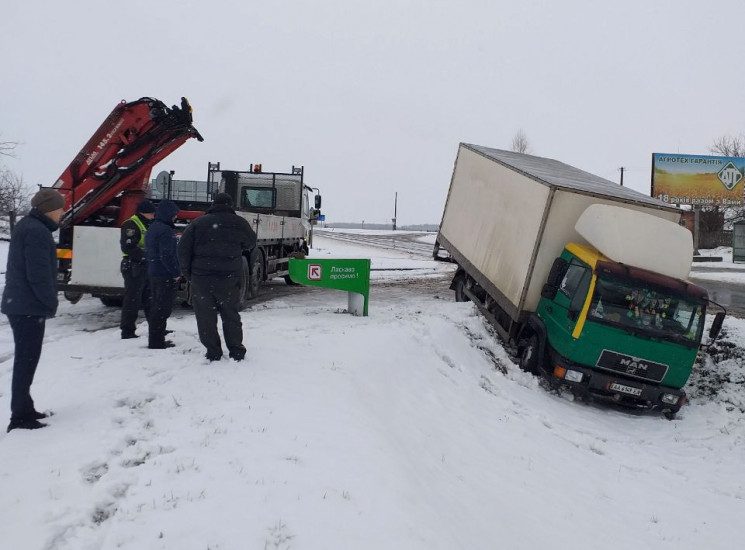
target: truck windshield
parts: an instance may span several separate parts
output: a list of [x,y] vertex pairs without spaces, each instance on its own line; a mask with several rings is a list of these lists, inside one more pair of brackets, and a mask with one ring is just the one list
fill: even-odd
[[634,334],[667,340],[689,346],[697,346],[703,331],[705,306],[697,301],[677,294],[668,289],[662,289],[646,286],[642,283],[598,276],[588,316],[590,321],[616,326]]

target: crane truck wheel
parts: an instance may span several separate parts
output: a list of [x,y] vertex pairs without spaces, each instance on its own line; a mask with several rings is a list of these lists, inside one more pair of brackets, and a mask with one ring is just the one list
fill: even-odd
[[250,277],[249,258],[243,255],[241,269],[239,309],[242,310],[246,308],[250,299],[249,293]]
[[247,291],[245,294],[248,300],[256,298],[259,294],[260,285],[264,279],[264,270],[263,257],[261,251],[256,248],[251,254],[248,263],[249,268],[248,272]]
[[529,339],[520,356],[519,368],[524,371],[536,375],[540,375],[538,362],[539,352],[539,347],[540,345],[538,335],[533,334]]
[[285,275],[284,278],[285,283],[289,286],[300,286],[300,283],[297,283],[292,280],[289,275]]
[[83,293],[81,292],[68,291],[64,291],[64,296],[71,304],[75,304],[79,302],[83,295]]
[[121,307],[123,303],[123,297],[119,296],[100,296],[100,300],[104,306],[111,307]]

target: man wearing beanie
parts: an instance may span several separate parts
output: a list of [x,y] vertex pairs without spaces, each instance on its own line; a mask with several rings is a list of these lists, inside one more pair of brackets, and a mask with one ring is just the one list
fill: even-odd
[[221,317],[225,341],[230,357],[237,361],[243,360],[247,351],[243,344],[243,333],[240,315],[240,294],[244,252],[253,249],[256,244],[256,235],[246,219],[236,214],[232,207],[232,200],[228,194],[220,193],[215,196],[213,204],[206,214],[193,221],[185,230],[178,245],[179,261],[182,273],[191,283],[192,299],[200,340],[207,350],[206,358],[212,362],[221,359],[223,352],[217,326],[217,314]]
[[11,238],[6,273],[6,282],[1,301],[0,310],[7,315],[13,332],[15,346],[11,398],[11,419],[7,431],[15,429],[37,429],[47,426],[39,421],[48,415],[36,410],[30,391],[41,354],[46,319],[55,316],[58,305],[56,280],[57,276],[57,260],[56,247],[52,234],[56,229],[64,211],[65,201],[63,196],[53,189],[45,188],[35,194],[31,201],[32,210],[17,223]]
[[151,304],[148,318],[149,330],[149,337],[148,348],[153,349],[163,349],[173,347],[173,343],[165,339],[167,324],[167,320],[170,316],[177,293],[180,272],[177,255],[177,244],[174,222],[180,208],[171,200],[161,200],[157,207],[154,219],[146,234],[145,245],[145,251],[148,264],[148,270],[151,298]]
[[127,339],[139,337],[135,332],[138,313],[143,308],[147,319],[150,306],[147,262],[145,256],[145,236],[149,225],[154,217],[155,207],[150,201],[144,200],[138,204],[136,213],[121,225],[120,245],[122,252],[121,272],[124,280],[125,289],[122,306],[120,326],[122,339]]

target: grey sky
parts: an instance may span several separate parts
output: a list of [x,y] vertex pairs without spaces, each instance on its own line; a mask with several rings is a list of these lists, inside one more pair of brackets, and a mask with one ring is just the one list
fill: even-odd
[[178,179],[205,179],[207,161],[220,161],[225,169],[246,169],[250,163],[262,163],[265,170],[286,171],[293,165],[305,165],[307,183],[322,190],[327,221],[391,222],[395,191],[399,198],[399,224],[439,223],[459,141],[508,149],[517,130],[523,128],[533,154],[555,158],[616,182],[625,165],[624,184],[648,194],[652,152],[706,154],[715,137],[745,131],[745,73],[740,69],[745,2],[734,0],[599,1],[379,0],[250,1],[246,0],[105,2],[100,0],[42,1],[5,0],[0,11],[1,84],[0,89],[0,140],[21,141],[17,158],[5,162],[32,184],[51,185],[117,102],[151,95],[171,105],[188,96],[204,143],[190,141],[153,170],[174,169]]

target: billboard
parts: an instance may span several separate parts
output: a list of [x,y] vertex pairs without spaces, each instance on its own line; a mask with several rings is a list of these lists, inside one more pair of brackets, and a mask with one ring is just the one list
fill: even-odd
[[681,205],[738,207],[743,205],[743,180],[745,176],[745,158],[654,153],[652,159],[652,174],[651,195],[664,202]]

